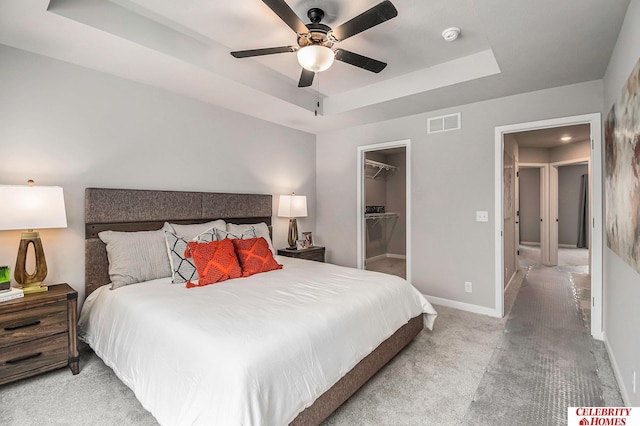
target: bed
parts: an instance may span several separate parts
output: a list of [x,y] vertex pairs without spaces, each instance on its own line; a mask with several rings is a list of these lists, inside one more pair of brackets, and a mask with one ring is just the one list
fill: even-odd
[[86,240],[85,244],[86,296],[79,323],[81,337],[136,395],[142,404],[162,425],[219,424],[258,425],[319,424],[412,340],[426,324],[430,329],[437,313],[418,291],[398,277],[322,263],[275,256],[282,269],[196,288],[171,283],[171,277],[155,279],[111,290],[107,255],[104,243],[98,237],[99,232],[109,230],[135,232],[161,229],[166,221],[181,224],[192,224],[224,219],[227,223],[271,225],[272,197],[268,195],[88,188],[85,193]]

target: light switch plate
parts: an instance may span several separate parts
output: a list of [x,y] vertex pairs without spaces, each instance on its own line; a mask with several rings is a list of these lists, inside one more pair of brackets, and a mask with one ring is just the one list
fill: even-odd
[[479,222],[488,222],[488,211],[476,211],[476,221]]

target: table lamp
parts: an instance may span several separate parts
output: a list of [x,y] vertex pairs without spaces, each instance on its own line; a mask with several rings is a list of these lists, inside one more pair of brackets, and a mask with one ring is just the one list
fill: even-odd
[[290,218],[288,236],[289,249],[296,249],[296,242],[298,238],[297,217],[307,217],[307,209],[306,196],[298,196],[293,193],[290,195],[280,195],[278,213],[278,217],[286,217]]
[[[17,283],[21,285],[25,294],[47,291],[48,287],[40,285],[47,275],[47,267],[43,248],[39,234],[35,229],[58,228],[67,228],[63,189],[56,186],[34,186],[31,179],[26,186],[22,185],[0,185],[0,230],[26,230],[21,236],[14,274]],[[31,274],[26,271],[27,250],[31,244],[33,248],[35,269]]]

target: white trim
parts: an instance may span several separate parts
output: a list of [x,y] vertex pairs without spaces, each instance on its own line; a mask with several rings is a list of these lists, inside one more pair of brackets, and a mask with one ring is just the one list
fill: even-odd
[[379,255],[378,255],[368,258],[365,259],[365,265],[369,263],[388,258],[397,259],[402,259],[406,260],[406,255],[397,254],[389,253],[384,253]]
[[531,246],[535,246],[540,247],[541,243],[539,242],[532,242],[526,241],[522,241],[521,240],[520,245]]
[[386,257],[388,258],[399,259],[405,259],[406,261],[407,256],[405,255],[390,253],[386,253]]
[[406,224],[405,231],[406,273],[406,280],[411,282],[412,269],[411,254],[412,247],[411,230],[412,223],[411,206],[411,164],[412,160],[411,151],[411,139],[402,140],[359,146],[357,148],[357,234],[357,262],[356,267],[359,269],[365,269],[365,246],[364,217],[366,204],[364,187],[365,183],[364,160],[365,153],[371,151],[376,151],[393,148],[404,147],[405,149],[406,167],[405,171],[406,193]]
[[[577,245],[573,244],[568,244],[558,243],[557,247],[561,248],[578,249]],[[587,250],[589,249],[584,249]]]
[[424,295],[430,303],[460,310],[488,316],[500,318],[503,315],[499,315],[497,311],[493,309],[485,307],[458,301],[436,297],[434,296]]
[[590,172],[591,188],[590,198],[592,231],[590,248],[591,252],[590,270],[592,281],[592,293],[593,301],[592,306],[591,335],[598,340],[603,340],[603,281],[602,277],[603,261],[603,214],[602,203],[596,200],[602,200],[602,139],[601,116],[600,112],[578,116],[566,117],[495,127],[495,171],[494,175],[495,207],[495,303],[496,311],[503,315],[504,300],[503,283],[503,223],[502,207],[503,165],[503,140],[504,134],[516,132],[580,124],[590,124],[592,144],[590,159],[591,168]]
[[504,290],[506,292],[511,284],[513,283],[515,277],[516,277],[518,270],[517,268],[513,273],[506,286]]
[[612,349],[608,340],[605,334],[603,332],[603,338],[604,344],[610,359],[613,372],[615,377],[625,406],[630,407],[631,405],[631,400],[622,375],[619,368]]

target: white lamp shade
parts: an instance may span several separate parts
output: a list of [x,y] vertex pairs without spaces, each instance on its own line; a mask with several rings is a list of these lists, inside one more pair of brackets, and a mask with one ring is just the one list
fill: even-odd
[[307,207],[306,196],[288,195],[281,195],[279,200],[278,217],[287,217],[291,218],[302,217],[307,217]]
[[334,53],[329,47],[318,45],[309,45],[311,46],[306,46],[298,50],[297,57],[299,64],[304,68],[310,71],[319,72],[326,70],[333,64],[335,57]]
[[63,192],[62,187],[52,186],[0,185],[0,230],[17,230],[59,228],[67,228],[67,223]]

